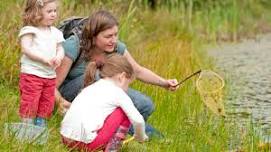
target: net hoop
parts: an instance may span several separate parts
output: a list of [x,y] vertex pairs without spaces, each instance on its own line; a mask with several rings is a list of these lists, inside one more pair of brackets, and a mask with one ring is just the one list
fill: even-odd
[[[222,77],[216,73],[210,70],[202,70],[200,74],[198,79],[196,80],[196,84],[197,88],[199,91],[200,92],[206,94],[211,94],[216,93],[220,91],[224,88],[225,83]],[[221,85],[218,89],[217,87],[214,91],[205,91],[202,89],[201,88],[199,83],[201,82],[198,80],[202,79],[202,78],[205,72],[206,75],[206,73],[210,73],[217,77],[221,83]]]

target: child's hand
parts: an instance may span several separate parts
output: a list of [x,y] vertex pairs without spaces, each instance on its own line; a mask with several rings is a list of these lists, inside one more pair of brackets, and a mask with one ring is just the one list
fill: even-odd
[[54,64],[55,68],[56,68],[61,65],[62,60],[63,59],[57,56],[54,58]]
[[144,142],[149,141],[149,137],[145,134],[144,138]]
[[43,65],[44,63],[47,67],[48,66],[53,68],[54,66],[53,67],[53,62],[51,58],[51,60],[49,59],[43,59],[42,63],[43,61]]
[[59,66],[60,66],[62,59],[63,58],[60,58],[56,56],[57,57],[52,58],[49,62],[49,66],[55,69],[56,68]]
[[140,143],[142,143],[149,140],[148,136],[145,134],[143,138],[139,138],[138,136],[134,135],[135,140],[139,142]]
[[55,58],[51,58],[53,59],[45,60],[43,62],[45,65],[50,67],[54,69],[56,68],[56,63]]

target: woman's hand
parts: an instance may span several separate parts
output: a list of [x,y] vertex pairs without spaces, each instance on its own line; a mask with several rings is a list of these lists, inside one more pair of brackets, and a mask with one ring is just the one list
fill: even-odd
[[66,112],[69,108],[71,104],[71,103],[64,99],[61,95],[57,89],[55,91],[55,100],[56,104],[58,107],[58,111],[59,111],[61,115],[65,114]]
[[57,101],[56,102],[58,106],[58,110],[61,115],[64,115],[70,107],[71,103],[64,99],[65,98],[61,98]]
[[167,79],[169,80],[164,80],[164,83],[163,81],[161,86],[171,91],[176,91],[179,87],[180,86],[176,84],[178,84],[178,81],[175,79]]

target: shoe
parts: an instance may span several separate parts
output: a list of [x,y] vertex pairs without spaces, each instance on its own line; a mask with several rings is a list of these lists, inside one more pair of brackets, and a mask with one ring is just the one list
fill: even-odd
[[150,139],[152,138],[163,139],[164,137],[164,135],[159,131],[150,125],[146,125],[145,130],[145,131],[147,135]]
[[46,127],[47,126],[46,119],[39,117],[38,116],[35,120],[35,125],[41,127]]

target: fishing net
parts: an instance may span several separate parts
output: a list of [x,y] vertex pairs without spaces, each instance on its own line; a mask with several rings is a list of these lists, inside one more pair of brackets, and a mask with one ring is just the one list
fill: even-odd
[[46,143],[48,139],[49,133],[48,129],[44,127],[40,127],[32,124],[22,123],[5,123],[4,126],[4,133],[5,135],[13,138],[14,137],[19,140],[21,141],[25,141],[29,143],[33,143],[35,144],[42,145]]
[[196,86],[201,98],[205,104],[210,110],[216,114],[221,116],[225,116],[225,113],[223,101],[223,96],[224,80],[216,73],[212,71],[208,70],[202,70],[196,82]]

